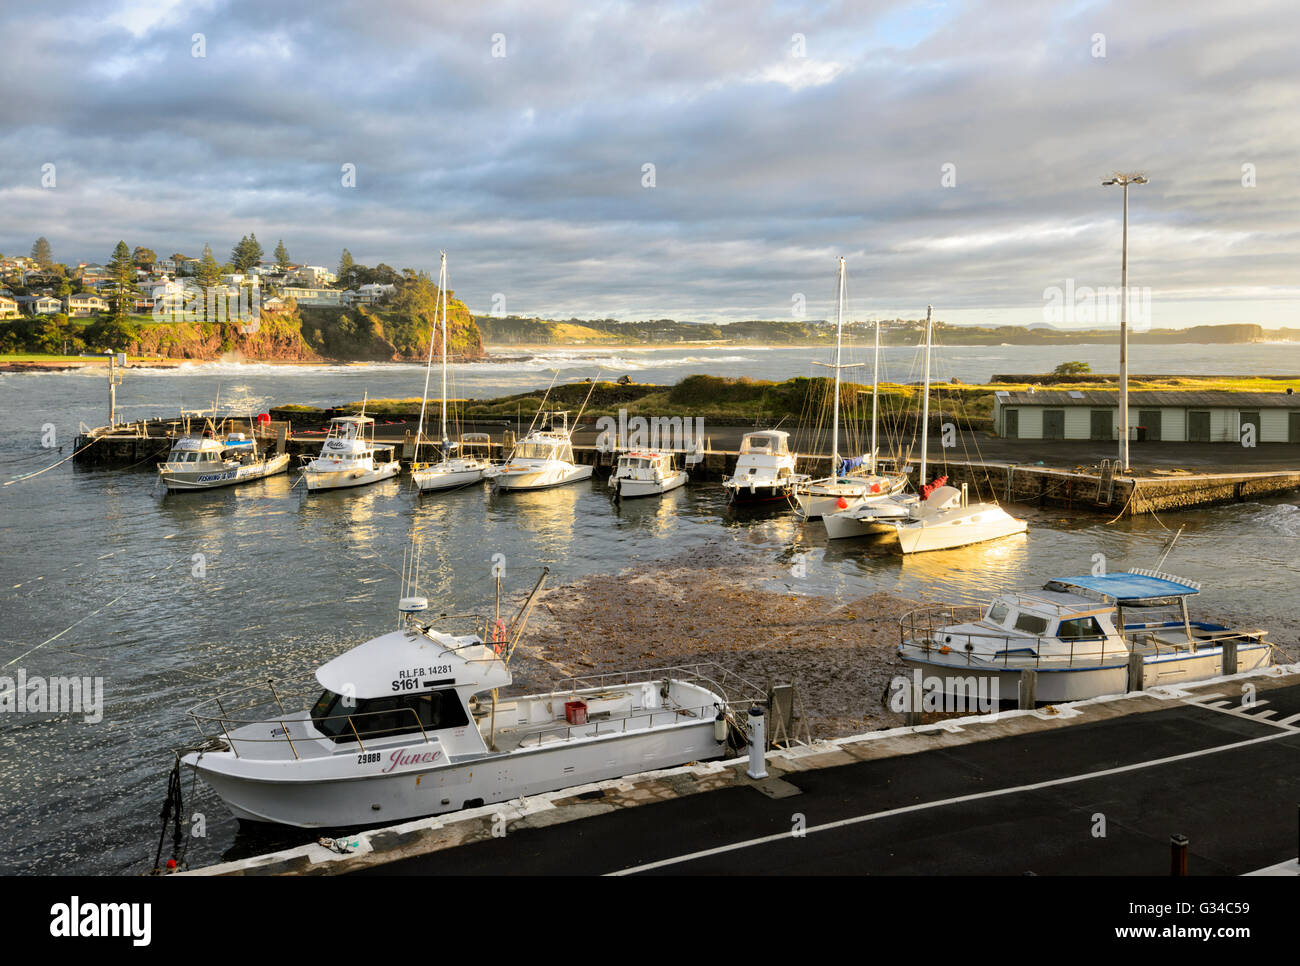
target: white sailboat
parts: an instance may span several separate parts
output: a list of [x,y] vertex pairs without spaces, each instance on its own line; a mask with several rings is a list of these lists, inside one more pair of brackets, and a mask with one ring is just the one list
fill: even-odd
[[[898,548],[904,554],[960,547],[1025,532],[1028,524],[1011,516],[996,503],[969,502],[965,484],[959,489],[950,486],[923,484],[921,495],[898,494],[888,499],[861,505],[825,518],[828,534],[833,537],[859,536],[875,532],[894,532]],[[921,445],[920,480],[924,483],[928,470],[928,430],[932,333],[932,306],[928,306],[926,319],[922,420],[920,429]]]
[[[908,481],[904,474],[882,475],[877,472],[877,435],[880,328],[877,320],[874,362],[870,453],[864,458],[841,460],[839,449],[841,370],[857,367],[861,364],[842,364],[843,317],[846,283],[845,258],[839,257],[835,364],[829,367],[835,370],[832,409],[832,450],[829,476],[797,483],[793,489],[798,511],[806,519],[819,518],[900,492]],[[857,471],[865,467],[865,473]]]
[[412,479],[420,493],[460,488],[483,480],[490,465],[487,455],[490,449],[482,457],[475,455],[474,450],[481,441],[481,434],[474,434],[474,440],[464,436],[459,443],[454,443],[448,438],[447,421],[447,378],[448,360],[447,275],[446,252],[442,251],[439,281],[439,310],[441,314],[442,348],[440,419],[441,438],[440,459],[436,462],[418,462],[419,448],[423,441],[426,406],[434,345],[439,313],[435,313],[434,328],[431,332],[428,360],[415,446],[417,459],[412,464]]

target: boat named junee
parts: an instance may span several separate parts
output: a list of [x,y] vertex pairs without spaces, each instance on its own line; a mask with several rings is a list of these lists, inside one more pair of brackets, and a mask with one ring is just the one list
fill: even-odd
[[1200,591],[1197,582],[1157,571],[1137,570],[1051,579],[1040,591],[998,595],[986,607],[930,606],[903,616],[898,653],[903,663],[934,679],[944,693],[957,697],[992,693],[1001,701],[1016,701],[1023,670],[1036,671],[1036,701],[1050,703],[1076,700],[1210,678],[1225,673],[1251,671],[1270,664],[1272,648],[1264,630],[1234,628],[1189,618],[1187,600]]
[[158,465],[159,476],[169,492],[203,490],[240,484],[285,472],[289,464],[289,455],[259,452],[256,441],[240,433],[219,434],[209,429],[199,436],[184,436],[175,441],[166,460]]
[[316,673],[318,691],[295,708],[274,683],[223,694],[192,709],[191,715],[207,741],[183,757],[241,819],[310,828],[340,828],[402,821],[721,756],[734,738],[726,698],[702,666],[599,676],[550,692],[508,697],[497,694],[512,683],[510,659],[541,581],[508,629],[499,619],[467,618],[468,633],[455,633],[448,625],[457,618],[426,619],[427,600],[417,597],[402,598],[400,628],[368,641],[321,666]]
[[360,415],[337,417],[330,420],[329,428],[319,455],[305,464],[301,473],[309,492],[363,486],[394,477],[400,470],[400,462],[394,458],[392,445],[374,443],[374,418]]

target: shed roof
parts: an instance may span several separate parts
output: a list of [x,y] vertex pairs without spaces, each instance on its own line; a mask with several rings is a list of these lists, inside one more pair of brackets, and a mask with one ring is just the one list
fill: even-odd
[[[1300,408],[1300,395],[1283,392],[1255,392],[1212,390],[1149,390],[1129,392],[1129,406],[1164,407],[1284,408]],[[1001,391],[995,396],[999,406],[1074,406],[1101,407],[1118,406],[1120,394],[1115,390],[1046,390],[1033,392],[1023,391]]]

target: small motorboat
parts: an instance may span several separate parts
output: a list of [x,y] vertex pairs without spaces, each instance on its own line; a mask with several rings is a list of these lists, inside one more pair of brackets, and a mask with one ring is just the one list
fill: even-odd
[[997,701],[1016,701],[1022,671],[1037,671],[1036,698],[1040,703],[1070,701],[1210,678],[1232,671],[1246,672],[1269,665],[1273,646],[1266,641],[1266,630],[1233,628],[1188,618],[1187,599],[1200,591],[1196,582],[1157,571],[1136,569],[1125,572],[1052,579],[1039,591],[998,595],[987,607],[927,607],[905,615],[900,622],[899,658],[948,695],[990,695]]
[[735,504],[766,503],[776,501],[790,501],[796,483],[805,482],[808,478],[795,472],[797,457],[789,448],[787,431],[767,430],[747,434],[742,438],[735,471],[721,483],[726,490],[728,503]]
[[608,485],[619,499],[663,494],[686,484],[689,479],[688,472],[675,468],[673,454],[655,451],[634,451],[620,454],[615,468],[609,478]]
[[258,451],[256,441],[239,432],[220,436],[209,429],[199,436],[184,436],[175,441],[165,462],[158,464],[159,477],[169,492],[203,490],[240,484],[285,472],[289,464],[288,453],[274,455]]
[[364,486],[394,477],[400,470],[400,463],[393,455],[393,446],[373,442],[374,419],[364,416],[344,416],[331,419],[327,435],[319,455],[305,464],[301,473],[309,492]]
[[502,491],[535,490],[558,486],[589,479],[593,472],[593,466],[575,463],[567,411],[541,413],[536,428],[517,442],[510,456],[503,465],[493,467],[484,474],[491,481],[495,490]]

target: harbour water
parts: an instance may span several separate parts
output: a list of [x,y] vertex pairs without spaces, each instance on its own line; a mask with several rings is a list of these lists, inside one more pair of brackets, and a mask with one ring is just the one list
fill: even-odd
[[[1058,511],[1030,511],[1028,536],[904,561],[880,548],[849,543],[828,548],[817,526],[800,527],[790,515],[732,516],[717,486],[687,487],[662,499],[613,505],[600,481],[497,498],[478,488],[418,500],[404,478],[358,491],[305,495],[289,475],[235,489],[163,497],[150,466],[124,471],[86,471],[67,464],[0,490],[0,676],[102,678],[103,720],[87,722],[84,714],[0,714],[0,832],[8,844],[0,872],[141,873],[152,863],[171,752],[197,736],[184,711],[218,688],[274,678],[310,687],[310,674],[322,661],[393,625],[402,552],[418,531],[423,545],[422,590],[440,611],[463,612],[491,604],[493,563],[504,563],[506,587],[523,590],[548,565],[555,583],[671,559],[690,548],[715,547],[735,551],[740,582],[746,557],[788,563],[790,593],[853,597],[881,591],[942,600],[972,600],[1058,574],[1154,565],[1171,531],[1186,527],[1165,568],[1205,583],[1198,611],[1271,630],[1277,641],[1294,644],[1300,635],[1294,604],[1300,513],[1293,498],[1116,522]],[[285,367],[217,365],[129,373],[118,397],[126,417],[169,414],[244,392],[258,408],[292,402],[329,405],[363,397],[418,396],[423,371],[411,366]],[[577,379],[607,361],[604,375],[667,383],[696,371],[778,378],[808,374],[826,350],[690,349],[549,351],[524,363],[484,363],[456,367],[457,394],[482,398],[547,384],[555,364]],[[102,373],[0,375],[0,476],[8,479],[38,470],[58,457],[40,446],[44,426],[52,424],[66,456],[78,423],[103,424],[107,392]],[[1133,369],[1146,372],[1300,372],[1300,347],[1134,346]],[[972,382],[1002,371],[1043,371],[1066,359],[1082,359],[1107,372],[1114,347],[945,349],[949,374]],[[195,865],[268,844],[238,833],[220,802],[200,785],[196,792],[207,835],[192,840],[190,862]],[[913,350],[890,350],[890,377],[906,380]]]

